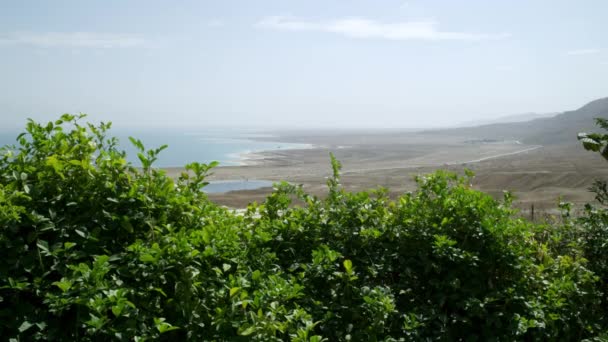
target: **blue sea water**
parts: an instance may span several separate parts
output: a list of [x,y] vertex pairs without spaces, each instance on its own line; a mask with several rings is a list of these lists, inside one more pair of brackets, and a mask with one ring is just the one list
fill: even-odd
[[268,187],[272,186],[274,182],[265,180],[225,180],[223,181],[213,181],[211,182],[203,188],[203,191],[207,193],[222,193],[239,190],[251,190]]
[[[163,151],[154,165],[158,167],[181,167],[191,162],[197,162],[208,163],[214,161],[219,161],[221,166],[238,165],[242,162],[241,155],[247,153],[274,150],[306,148],[310,145],[288,143],[273,141],[271,136],[263,136],[252,131],[233,129],[222,129],[188,130],[166,129],[168,130],[112,131],[110,135],[115,136],[119,139],[121,148],[127,152],[128,160],[138,167],[140,165],[135,148],[127,137],[132,136],[142,141],[146,149],[155,149],[167,143],[168,148]],[[20,132],[0,132],[0,146],[15,144],[15,139]],[[252,139],[263,137],[264,141]]]

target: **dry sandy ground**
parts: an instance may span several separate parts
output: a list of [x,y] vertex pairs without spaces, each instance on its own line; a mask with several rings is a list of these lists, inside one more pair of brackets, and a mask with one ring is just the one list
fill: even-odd
[[[554,211],[560,196],[576,205],[579,209],[584,203],[593,201],[593,195],[587,190],[595,179],[608,179],[608,165],[600,156],[587,152],[575,144],[545,146],[525,145],[515,141],[492,143],[473,140],[469,137],[444,137],[439,134],[420,134],[396,131],[370,132],[294,132],[280,136],[280,141],[309,143],[315,145],[313,149],[273,151],[250,155],[243,166],[218,167],[210,180],[260,179],[278,181],[283,180],[303,185],[308,192],[320,196],[326,193],[325,180],[331,173],[328,153],[333,152],[343,165],[343,175],[342,182],[345,188],[352,191],[367,190],[381,186],[389,188],[391,196],[396,197],[405,192],[415,189],[414,177],[440,169],[445,169],[460,172],[467,167],[475,172],[474,187],[500,198],[504,190],[512,191],[517,197],[516,205],[526,211],[533,203],[538,213]],[[271,189],[264,188],[259,190],[238,191],[222,194],[209,194],[210,198],[218,203],[239,209],[254,201],[262,202]],[[168,169],[170,174],[177,175],[181,169]]]

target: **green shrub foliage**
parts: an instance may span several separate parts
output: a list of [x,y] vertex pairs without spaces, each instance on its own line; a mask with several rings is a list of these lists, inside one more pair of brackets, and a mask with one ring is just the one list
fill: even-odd
[[[580,245],[584,255],[589,261],[589,267],[599,278],[599,286],[603,294],[603,304],[608,307],[608,192],[608,184],[606,180],[597,180],[590,189],[590,190],[596,194],[596,199],[599,205],[594,206],[590,204],[586,205],[586,215],[578,219]],[[580,133],[578,137],[586,150],[599,153],[604,159],[608,160],[608,119],[602,118],[596,118],[597,125],[604,130],[604,134],[598,133]],[[603,318],[603,322],[604,326],[608,326],[608,310],[605,310]]]
[[141,141],[132,139],[143,167],[137,169],[127,161],[116,140],[107,136],[111,124],[81,125],[81,116],[63,115],[60,120],[43,125],[30,121],[15,146],[5,146],[0,153],[0,336],[17,340],[129,340],[378,341],[465,340],[469,341],[558,340],[600,339],[606,311],[606,213],[595,211],[583,221],[567,220],[553,226],[532,224],[516,216],[507,193],[501,202],[470,188],[472,174],[461,177],[443,171],[418,178],[418,189],[392,201],[384,190],[349,194],[340,187],[340,164],[332,156],[333,176],[328,179],[328,194],[323,200],[307,194],[298,186],[280,182],[263,204],[251,204],[243,216],[209,202],[203,191],[205,179],[215,164],[190,164],[179,178],[173,179],[152,165],[164,146],[147,151]]

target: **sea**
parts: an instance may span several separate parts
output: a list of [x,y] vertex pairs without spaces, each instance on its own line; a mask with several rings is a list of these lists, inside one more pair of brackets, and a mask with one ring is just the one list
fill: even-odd
[[[120,148],[127,152],[127,160],[135,166],[141,166],[136,149],[129,140],[130,136],[141,140],[146,149],[155,149],[165,144],[169,146],[160,153],[157,160],[153,165],[160,168],[177,167],[182,167],[191,162],[209,163],[215,161],[219,162],[220,166],[237,166],[243,164],[246,154],[265,151],[312,148],[311,145],[282,142],[274,136],[243,129],[198,129],[186,130],[166,129],[168,130],[112,131],[108,135],[118,138]],[[248,190],[272,186],[272,181],[260,179],[236,179],[230,180],[213,181],[202,190],[208,193],[222,193],[239,190]],[[17,131],[0,131],[0,146],[16,145],[16,137],[21,133]]]
[[[160,130],[123,131],[112,131],[107,135],[117,137],[119,141],[119,147],[127,152],[127,160],[137,166],[141,165],[137,155],[137,149],[130,143],[129,136],[141,140],[146,149],[155,149],[163,145],[169,146],[161,152],[153,166],[162,168],[171,167],[182,167],[191,162],[209,163],[217,160],[221,166],[233,166],[243,164],[246,154],[267,151],[293,149],[308,149],[312,145],[282,142],[274,136],[244,129],[237,129],[217,128],[219,129],[181,130],[174,129]],[[16,137],[21,133],[17,131],[0,131],[0,146],[16,144]]]

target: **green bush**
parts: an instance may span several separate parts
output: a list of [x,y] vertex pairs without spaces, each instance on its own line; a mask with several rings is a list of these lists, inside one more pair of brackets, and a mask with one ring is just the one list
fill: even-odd
[[[213,165],[193,164],[175,181],[152,165],[164,147],[147,151],[139,140],[132,139],[143,167],[137,168],[127,162],[115,139],[107,137],[110,124],[81,125],[78,117],[64,115],[60,120],[44,125],[30,121],[17,146],[7,146],[0,153],[0,275],[0,336],[22,340],[226,340],[293,341],[546,340],[578,340],[599,336],[606,311],[602,302],[602,265],[587,263],[583,240],[579,222],[571,220],[559,226],[536,225],[519,218],[511,208],[509,194],[501,202],[470,188],[471,174],[461,177],[441,171],[418,179],[418,189],[392,202],[384,189],[351,194],[340,187],[340,165],[332,156],[333,176],[328,181],[328,197],[321,199],[306,194],[300,187],[281,182],[263,204],[251,204],[243,216],[212,204],[201,190]],[[300,206],[291,205],[296,197]]]
[[[608,185],[606,180],[597,180],[590,190],[596,194],[596,199],[599,205],[594,206],[590,204],[586,204],[586,214],[577,220],[581,249],[584,255],[589,261],[589,267],[599,278],[599,287],[603,294],[603,304],[608,306],[608,271]],[[604,159],[608,160],[608,134],[592,133],[580,133],[578,137],[586,150],[599,153]],[[608,131],[608,119],[596,118],[597,125],[605,131]],[[602,319],[604,326],[608,326],[608,312],[604,312]]]

